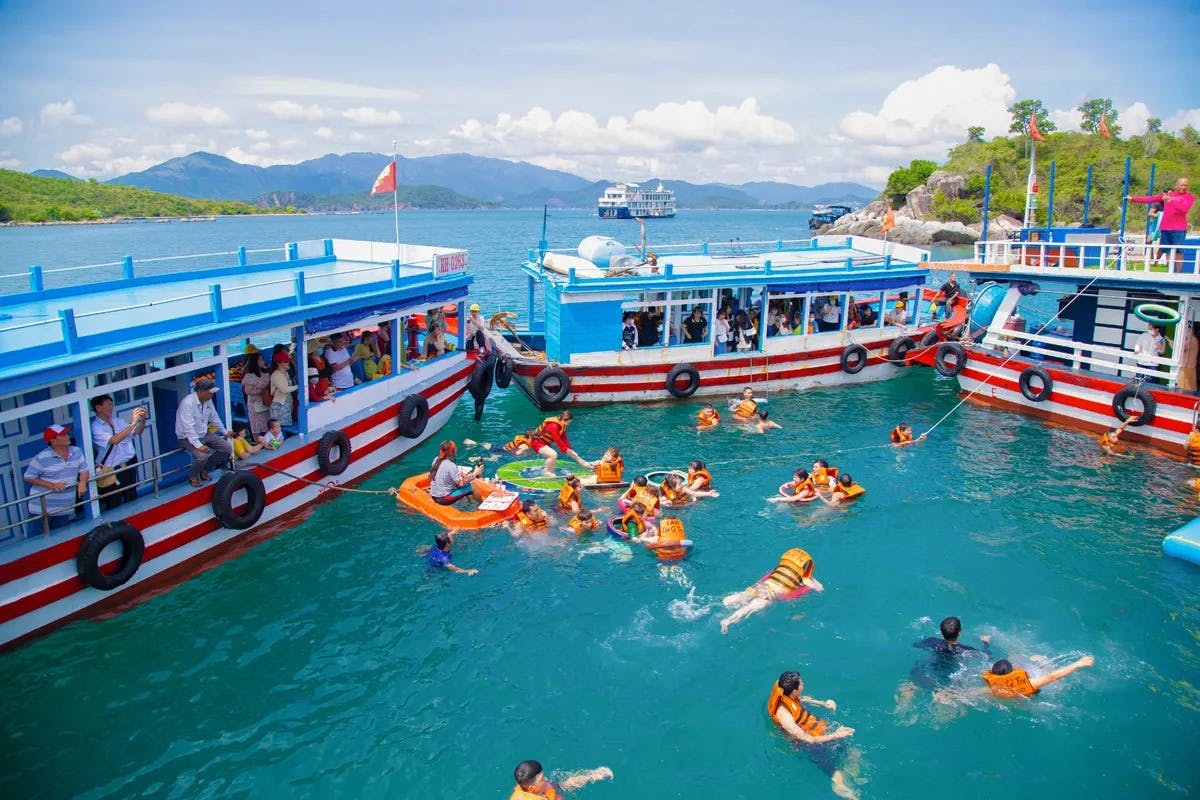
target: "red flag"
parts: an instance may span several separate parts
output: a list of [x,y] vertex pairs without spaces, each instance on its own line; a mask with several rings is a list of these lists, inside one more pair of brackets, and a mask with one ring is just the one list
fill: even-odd
[[1031,115],[1029,119],[1029,134],[1034,141],[1044,141],[1046,140],[1037,127],[1036,120],[1036,115]]
[[1106,114],[1102,113],[1099,123],[1098,131],[1101,136],[1105,138],[1112,138],[1112,135],[1107,126],[1106,121]]
[[371,194],[376,195],[395,191],[397,186],[396,181],[396,162],[392,160],[383,170],[376,179],[372,187]]
[[895,215],[893,207],[889,207],[882,222],[881,233],[885,236],[895,225]]

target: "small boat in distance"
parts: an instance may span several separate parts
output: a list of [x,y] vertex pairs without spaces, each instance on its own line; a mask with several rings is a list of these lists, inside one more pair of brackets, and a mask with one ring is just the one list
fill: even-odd
[[598,216],[603,219],[658,218],[667,218],[676,216],[675,196],[673,191],[664,187],[660,182],[655,189],[644,189],[633,183],[620,183],[607,188],[598,201]]
[[529,282],[523,324],[518,328],[514,311],[494,314],[489,334],[498,355],[497,386],[514,380],[539,408],[736,394],[745,386],[780,391],[883,379],[900,373],[910,349],[938,341],[928,305],[933,293],[926,286],[928,251],[865,237],[818,237],[796,241],[705,243],[629,248],[609,237],[591,236],[571,250],[532,250],[521,268]]
[[812,215],[809,220],[809,228],[813,230],[829,225],[833,224],[843,216],[853,213],[854,209],[849,206],[837,204],[833,205],[825,205],[820,204],[812,206]]
[[[25,287],[6,285],[0,297],[0,351],[22,354],[0,365],[0,527],[0,646],[8,646],[69,620],[127,606],[287,528],[287,520],[405,454],[440,430],[467,389],[478,399],[490,389],[492,360],[479,361],[463,351],[463,306],[468,294],[467,251],[451,247],[326,239],[291,243],[282,248],[141,261],[125,261],[51,271],[32,266]],[[215,450],[223,432],[280,416],[284,437],[231,468],[201,474],[177,436],[177,412],[184,400],[202,416],[209,398],[219,422],[207,421]],[[254,368],[260,357],[276,375],[290,370],[291,393],[268,390]],[[126,422],[145,417],[126,437],[134,447],[120,451],[96,446],[96,437],[116,438]],[[335,371],[319,354],[332,352],[331,336],[347,344],[333,355],[346,364],[352,351],[361,359]],[[429,318],[446,321],[446,331],[425,348]],[[242,380],[255,371],[260,388],[245,397]],[[71,465],[71,476],[43,471],[42,463]],[[331,394],[319,383],[326,370],[342,388]],[[81,466],[92,476],[76,490]],[[97,476],[96,462],[118,469]]]

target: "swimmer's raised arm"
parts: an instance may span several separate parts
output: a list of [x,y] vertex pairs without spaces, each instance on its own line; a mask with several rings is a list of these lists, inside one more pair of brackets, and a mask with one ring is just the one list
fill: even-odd
[[1094,665],[1095,661],[1093,656],[1089,655],[1083,657],[1072,663],[1049,673],[1041,677],[1035,678],[1030,681],[1035,688],[1039,689],[1048,684],[1061,679],[1081,668],[1090,667]]
[[565,791],[573,790],[581,787],[593,782],[606,779],[613,779],[614,775],[611,769],[607,767],[600,767],[578,774],[570,776],[558,782],[559,786]]

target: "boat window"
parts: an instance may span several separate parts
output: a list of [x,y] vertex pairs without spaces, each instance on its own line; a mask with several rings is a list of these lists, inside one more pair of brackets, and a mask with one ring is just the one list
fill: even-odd
[[834,332],[842,329],[844,316],[843,311],[845,307],[846,296],[841,294],[827,294],[816,297],[815,304],[816,329],[820,332]]
[[719,341],[715,347],[716,354],[758,351],[763,339],[763,325],[762,316],[764,293],[761,287],[749,287],[741,286],[721,289],[716,293],[719,312],[723,309],[729,329],[728,339],[723,349]]
[[777,324],[777,335],[812,333],[816,329],[809,318],[812,305],[812,294],[800,293],[770,293],[769,298],[769,305],[778,313]]

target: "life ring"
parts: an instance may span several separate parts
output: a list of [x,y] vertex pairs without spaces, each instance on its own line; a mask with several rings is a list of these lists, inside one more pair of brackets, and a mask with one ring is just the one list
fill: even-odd
[[[1033,402],[1042,402],[1050,398],[1053,388],[1053,380],[1047,371],[1041,367],[1031,365],[1020,373],[1018,382],[1021,393],[1027,399]],[[1032,381],[1036,377],[1041,383],[1041,389],[1034,389]]]
[[667,469],[661,469],[659,470],[653,470],[643,473],[647,480],[648,484],[660,487],[663,480],[669,475],[676,475],[686,481],[687,473],[681,470]]
[[[666,389],[674,398],[684,399],[689,397],[696,392],[700,384],[700,375],[698,370],[689,363],[680,363],[672,367],[666,376]],[[681,378],[686,378],[687,382],[685,386],[681,387],[677,384]]]
[[428,402],[420,393],[414,393],[405,397],[400,406],[399,415],[399,431],[402,436],[414,439],[419,437],[424,431],[428,422],[429,412]]
[[[79,578],[92,587],[104,591],[112,590],[128,582],[142,563],[145,547],[144,537],[139,530],[124,521],[96,526],[84,538],[76,558],[76,567]],[[121,542],[123,550],[121,559],[116,571],[107,574],[101,571],[99,564],[100,555],[107,546],[117,541]]]
[[487,398],[493,386],[493,376],[495,365],[494,355],[490,354],[485,358],[478,361],[472,371],[468,384],[468,391],[475,400],[481,402]]
[[1141,321],[1161,327],[1176,324],[1182,319],[1177,310],[1164,305],[1151,303],[1144,303],[1134,307],[1134,313]]
[[621,515],[616,515],[609,518],[607,524],[608,533],[617,539],[630,540],[628,533],[620,529]]
[[567,477],[571,475],[582,478],[593,476],[593,471],[571,462],[557,461],[554,477],[544,475],[544,459],[530,459],[510,462],[499,467],[495,473],[496,479],[507,485],[520,489],[539,491],[551,491],[561,489]]
[[907,364],[906,355],[916,347],[915,341],[910,337],[906,336],[902,336],[893,341],[889,346],[887,353],[889,361],[893,363]]
[[1136,398],[1143,406],[1143,412],[1135,419],[1129,422],[1130,425],[1136,427],[1148,424],[1154,420],[1157,406],[1156,402],[1148,387],[1131,382],[1115,393],[1112,403],[1113,412],[1121,422],[1125,422],[1134,416],[1126,407],[1128,400]]
[[847,374],[856,374],[862,370],[866,365],[869,354],[865,347],[859,344],[850,344],[843,350],[840,360],[841,370]]
[[940,338],[936,330],[932,330],[927,332],[920,342],[920,348],[927,348],[937,344]]
[[510,385],[513,375],[513,364],[510,356],[504,355],[497,360],[494,379],[495,384],[498,388],[505,389]]
[[[325,475],[334,476],[342,474],[350,464],[351,458],[351,444],[347,434],[337,430],[324,433],[318,443],[316,455],[319,470]],[[337,452],[337,459],[332,461],[330,455],[335,448]]]
[[[962,345],[957,342],[942,342],[935,351],[934,364],[936,371],[941,375],[947,377],[954,377],[960,374],[964,368],[966,363],[965,351]],[[949,363],[947,356],[953,356],[953,363]]]
[[[262,480],[254,472],[247,470],[237,470],[225,473],[218,481],[213,491],[211,504],[215,515],[224,527],[236,530],[244,530],[254,525],[263,514],[266,504],[266,491]],[[235,493],[241,490],[245,491],[247,504],[239,511],[235,511],[233,507]]]
[[[534,380],[533,389],[535,397],[540,404],[544,406],[556,405],[564,400],[570,392],[570,379],[563,369],[555,366],[547,366],[540,371]],[[557,388],[549,388],[547,384],[553,387],[557,382]]]
[[[778,491],[780,495],[789,498],[795,497],[794,484],[790,481],[781,484]],[[815,491],[810,497],[796,501],[794,502],[810,502],[817,499],[819,495]]]

